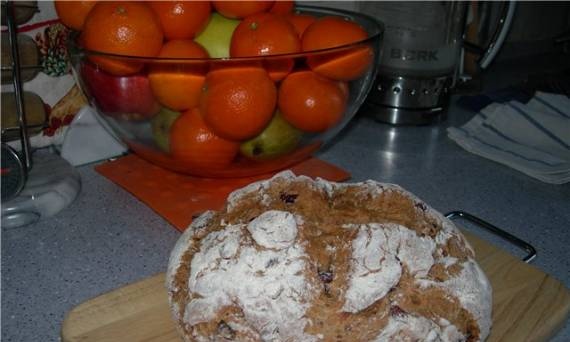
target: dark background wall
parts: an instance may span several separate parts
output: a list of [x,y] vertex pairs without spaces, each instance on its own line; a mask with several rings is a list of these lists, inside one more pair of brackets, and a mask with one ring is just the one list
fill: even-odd
[[[555,39],[570,34],[570,1],[517,1],[514,20],[504,45],[497,57],[500,60],[564,50],[568,53],[568,42],[555,44]],[[483,42],[492,32],[503,3],[495,1],[491,2],[479,2],[479,16],[488,18],[482,21],[485,26],[480,29]],[[302,1],[306,4],[346,9],[359,11],[361,1]]]

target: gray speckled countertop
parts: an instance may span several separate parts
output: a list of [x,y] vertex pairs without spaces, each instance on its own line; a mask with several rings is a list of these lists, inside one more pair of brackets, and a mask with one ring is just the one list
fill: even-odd
[[[2,341],[57,341],[65,313],[76,305],[98,295],[165,270],[169,253],[180,233],[132,195],[94,171],[92,164],[78,168],[82,181],[82,189],[77,199],[67,208],[55,216],[26,227],[2,231]],[[439,125],[420,127],[394,127],[378,123],[365,116],[357,116],[333,143],[318,156],[351,172],[353,182],[369,179],[400,184],[442,212],[463,209],[489,221],[534,244],[538,251],[538,258],[532,263],[570,287],[570,270],[568,246],[570,235],[570,185],[551,185],[540,182],[514,170],[464,151],[446,136],[445,126],[460,125],[473,115],[452,105],[447,121]],[[570,327],[567,323],[554,341],[570,341]],[[487,236],[493,242],[496,238]]]

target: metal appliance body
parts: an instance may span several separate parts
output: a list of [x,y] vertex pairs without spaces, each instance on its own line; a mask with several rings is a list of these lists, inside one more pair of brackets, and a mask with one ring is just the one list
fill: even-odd
[[[421,1],[399,2],[387,1],[383,2],[362,2],[359,10],[375,17],[385,24],[385,33],[376,82],[362,110],[379,121],[393,124],[427,124],[442,120],[445,116],[450,94],[457,78],[462,50],[468,2],[458,1],[449,1],[425,2]],[[484,67],[489,63],[489,58],[493,58],[501,44],[498,40],[502,36],[496,32],[480,64]],[[506,34],[504,22],[508,12],[504,11],[496,31]]]

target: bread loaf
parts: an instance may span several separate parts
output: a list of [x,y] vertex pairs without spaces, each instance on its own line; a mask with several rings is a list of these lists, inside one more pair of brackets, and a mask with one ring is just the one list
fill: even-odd
[[359,183],[334,183],[302,176],[298,177],[287,171],[268,180],[255,183],[230,194],[225,207],[218,212],[210,211],[198,217],[182,235],[171,253],[166,280],[175,324],[185,341],[482,341],[488,336],[491,325],[491,287],[485,275],[474,260],[474,252],[459,230],[447,219],[416,197],[398,186],[370,181]]

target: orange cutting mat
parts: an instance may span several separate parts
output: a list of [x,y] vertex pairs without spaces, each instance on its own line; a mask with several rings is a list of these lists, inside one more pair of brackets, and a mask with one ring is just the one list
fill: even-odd
[[[268,174],[244,178],[221,179],[201,178],[175,173],[152,164],[133,154],[129,154],[116,160],[104,163],[95,167],[96,171],[125,189],[150,207],[179,230],[183,231],[191,223],[192,218],[207,210],[215,210],[221,208],[229,194],[233,191],[255,181],[271,177],[274,174]],[[350,178],[350,174],[346,171],[331,164],[315,158],[310,158],[290,168],[296,175],[305,175],[312,178],[319,177],[332,181],[343,181]]]

